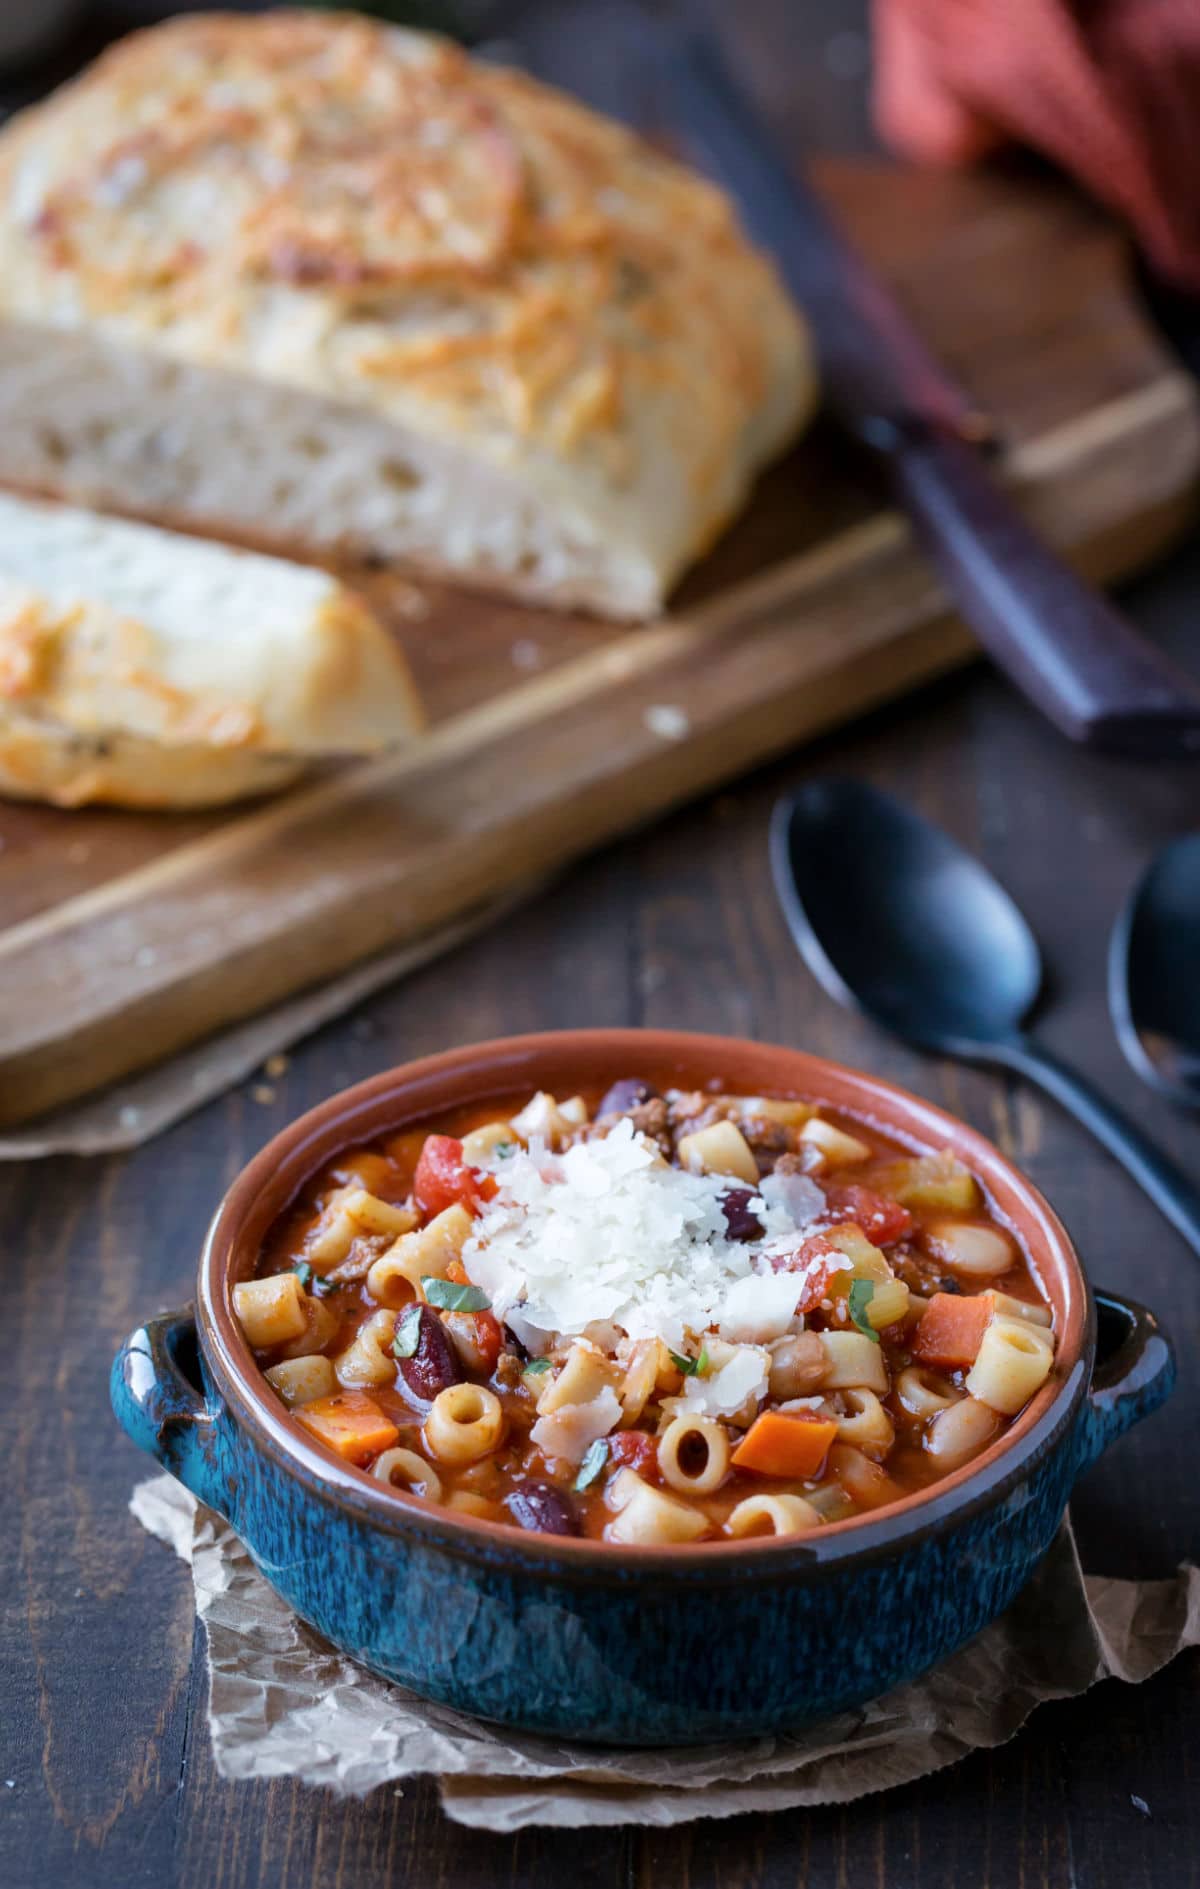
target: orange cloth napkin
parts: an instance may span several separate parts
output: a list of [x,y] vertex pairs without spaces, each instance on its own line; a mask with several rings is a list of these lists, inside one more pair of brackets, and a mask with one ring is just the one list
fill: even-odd
[[1011,140],[1027,144],[1054,160],[1129,221],[1152,264],[1178,288],[1200,294],[1200,0],[874,0],[875,115],[880,134],[896,151],[922,162],[965,165]]

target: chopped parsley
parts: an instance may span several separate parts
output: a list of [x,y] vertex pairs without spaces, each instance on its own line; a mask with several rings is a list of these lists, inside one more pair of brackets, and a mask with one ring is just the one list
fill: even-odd
[[503,1141],[496,1143],[492,1151],[496,1157],[502,1159],[507,1158],[512,1155],[514,1143]]
[[431,1305],[444,1310],[472,1313],[490,1309],[490,1299],[481,1289],[473,1285],[432,1276],[423,1276],[421,1282],[427,1302]]
[[524,1374],[531,1375],[542,1375],[551,1368],[551,1361],[549,1357],[536,1357],[528,1360],[523,1367]]
[[685,1378],[704,1374],[708,1368],[709,1360],[706,1348],[703,1344],[697,1357],[693,1359],[672,1350],[669,1354],[674,1365]]
[[598,1438],[590,1446],[583,1458],[574,1485],[576,1492],[584,1491],[602,1472],[609,1455],[609,1445],[606,1438]]
[[875,1344],[880,1344],[879,1335],[870,1324],[867,1317],[867,1309],[875,1296],[875,1282],[869,1279],[855,1279],[851,1285],[848,1298],[848,1306],[850,1317],[854,1325]]
[[406,1307],[396,1323],[392,1345],[393,1355],[400,1359],[412,1357],[418,1348],[421,1328],[421,1306],[415,1302]]
[[337,1288],[319,1275],[314,1275],[313,1268],[308,1261],[300,1261],[293,1268],[303,1291],[310,1292],[314,1297],[322,1298]]

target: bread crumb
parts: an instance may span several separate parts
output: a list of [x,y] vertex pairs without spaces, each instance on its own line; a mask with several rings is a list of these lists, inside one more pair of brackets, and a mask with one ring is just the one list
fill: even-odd
[[431,607],[427,597],[413,586],[405,585],[389,601],[397,614],[410,621],[424,620],[430,613]]
[[691,724],[688,715],[681,707],[671,704],[660,704],[649,707],[644,714],[644,725],[655,735],[665,740],[674,741],[681,740],[690,732]]
[[276,1090],[272,1085],[259,1083],[253,1086],[251,1090],[251,1098],[255,1103],[266,1106],[274,1102],[276,1098]]
[[267,1058],[264,1065],[264,1072],[267,1077],[273,1080],[277,1080],[284,1075],[289,1065],[289,1059],[287,1055],[282,1053],[276,1053]]

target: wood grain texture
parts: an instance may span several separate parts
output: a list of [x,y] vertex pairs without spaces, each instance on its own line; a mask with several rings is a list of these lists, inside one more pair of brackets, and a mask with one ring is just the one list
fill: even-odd
[[[827,1003],[799,965],[773,901],[765,855],[765,821],[776,794],[819,772],[855,773],[903,794],[981,853],[1034,915],[1054,976],[1042,1028],[1058,1053],[1076,1058],[1186,1164],[1200,1159],[1200,1129],[1136,1087],[1119,1058],[1104,1011],[1107,925],[1151,849],[1196,822],[1195,775],[1073,755],[980,667],[942,682],[576,866],[539,902],[302,1046],[266,1108],[239,1089],[132,1157],[0,1168],[7,1370],[0,1376],[0,1460],[5,1466],[5,1526],[0,1532],[0,1883],[18,1889],[504,1889],[1110,1889],[1200,1889],[1200,1655],[1191,1654],[1140,1689],[1110,1683],[1081,1701],[1043,1708],[1010,1746],[905,1789],[844,1808],[698,1824],[677,1832],[526,1833],[514,1840],[461,1831],[442,1820],[429,1784],[345,1804],[288,1783],[225,1785],[212,1772],[187,1573],[128,1517],[128,1492],[148,1465],[113,1430],[104,1384],[112,1348],[138,1318],[186,1298],[212,1204],[240,1165],[290,1117],[338,1087],[403,1058],[506,1030],[640,1022],[753,1033],[872,1067],[958,1111],[1003,1144],[1059,1206],[1096,1280],[1147,1299],[1169,1321],[1185,1363],[1172,1405],[1119,1444],[1082,1484],[1073,1509],[1088,1567],[1151,1577],[1200,1552],[1200,1502],[1194,1470],[1200,1387],[1186,1361],[1200,1349],[1200,1267],[1129,1184],[1062,1116],[1015,1086],[911,1055]],[[824,142],[855,145],[863,129],[862,82],[838,76],[863,33],[857,0],[738,0],[738,51],[783,122],[806,116]],[[1200,550],[1189,550],[1127,595],[1133,615],[1194,669]],[[1048,346],[1065,372],[1062,288],[1053,270],[1035,284]],[[84,820],[55,840],[64,887],[86,890],[89,861],[66,856],[95,832]],[[1009,353],[999,378],[1019,390],[1024,357]],[[1134,391],[1126,367],[1112,372],[1111,398]],[[20,893],[20,871],[0,879],[4,899]],[[958,260],[969,274],[974,248],[966,230]],[[969,288],[983,316],[989,300],[981,278]],[[1030,293],[1005,275],[1001,295]]]
[[[971,647],[904,525],[881,506],[870,465],[823,427],[764,480],[749,512],[692,578],[663,623],[631,632],[353,571],[406,641],[433,714],[434,735],[414,752],[345,770],[266,807],[210,819],[0,810],[0,1123],[14,1123],[112,1080],[383,949],[401,943],[968,657]],[[1068,194],[1051,187],[837,166],[825,172],[827,192],[948,358],[963,350],[962,379],[1009,441],[1005,471],[1033,522],[1096,581],[1116,579],[1159,551],[1192,513],[1200,454],[1200,411],[1192,385],[1172,365],[1133,302],[1115,234]],[[1052,281],[1050,304],[1011,294],[1013,283]],[[680,720],[680,739],[654,725],[663,707]]]

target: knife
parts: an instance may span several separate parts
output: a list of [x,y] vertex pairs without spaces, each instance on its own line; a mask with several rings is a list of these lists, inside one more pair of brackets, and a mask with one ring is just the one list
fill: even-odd
[[733,195],[748,233],[771,254],[814,331],[826,397],[844,425],[883,460],[895,499],[913,522],[961,615],[993,659],[1036,707],[1071,740],[1113,752],[1167,758],[1200,753],[1200,687],[1164,657],[1035,534],[988,468],[980,450],[987,424],[927,349],[885,287],[848,242],[812,191],[790,166],[735,83],[710,35],[695,31],[654,37],[655,79],[669,117],[693,156]]

